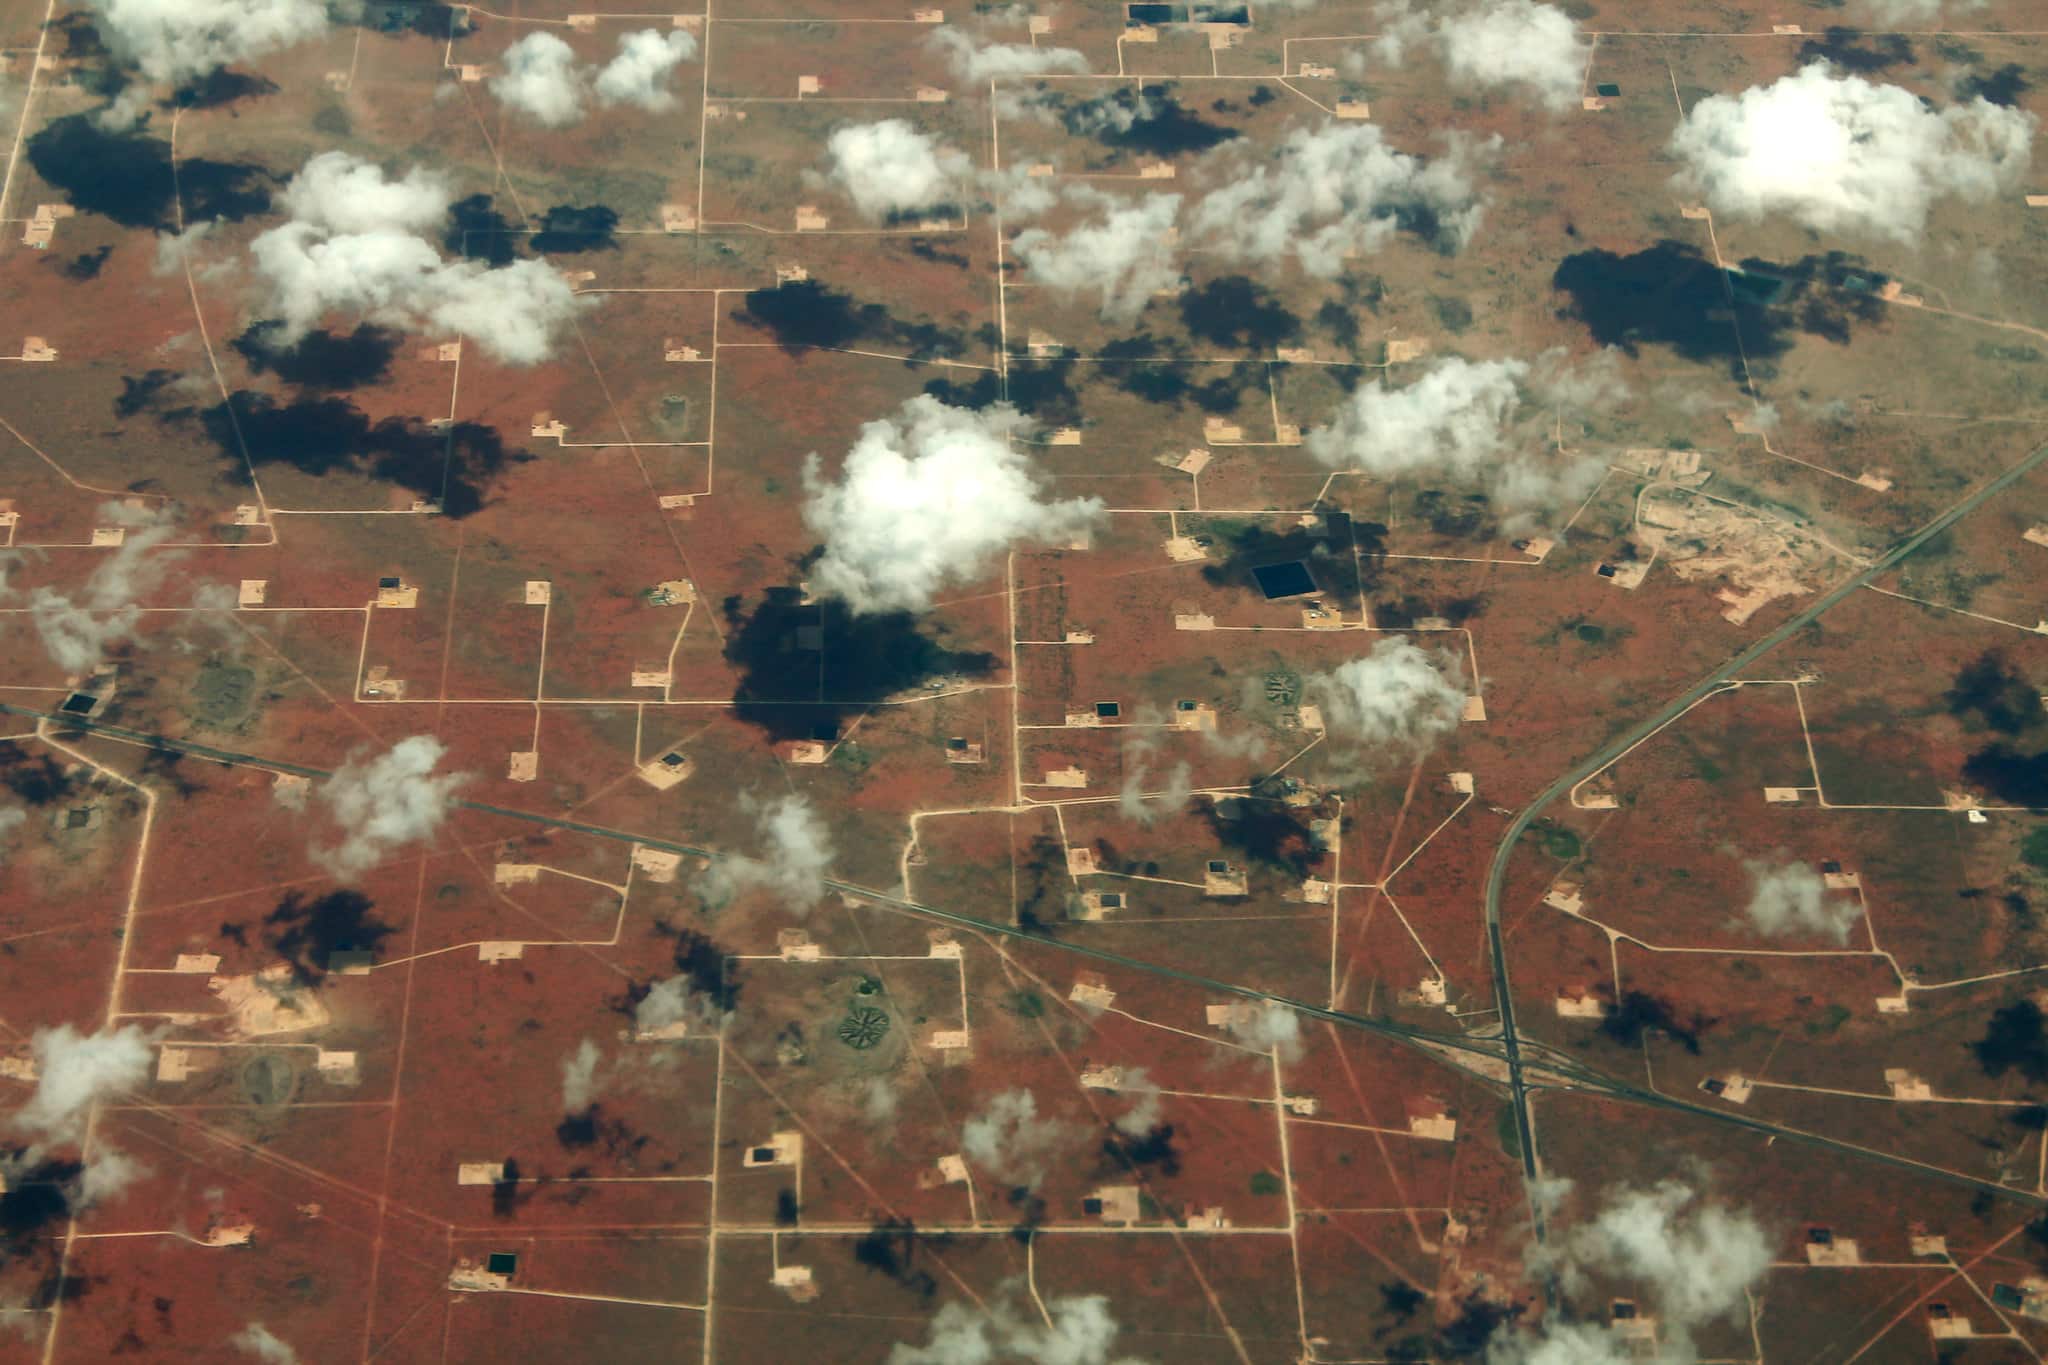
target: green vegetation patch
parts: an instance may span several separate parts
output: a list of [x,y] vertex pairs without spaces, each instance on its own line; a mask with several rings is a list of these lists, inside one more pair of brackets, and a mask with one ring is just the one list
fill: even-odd
[[2020,857],[2023,862],[2037,870],[2048,871],[2048,824],[2036,827],[2027,834],[2020,847]]
[[1251,1194],[1261,1196],[1275,1196],[1283,1193],[1284,1186],[1279,1176],[1269,1171],[1259,1171],[1250,1177],[1249,1186]]
[[1535,831],[1546,853],[1558,860],[1568,862],[1578,858],[1582,851],[1582,844],[1575,832],[1561,826],[1545,824],[1537,827]]
[[1496,1136],[1502,1151],[1512,1159],[1520,1160],[1522,1153],[1519,1128],[1513,1104],[1501,1106],[1496,1123]]

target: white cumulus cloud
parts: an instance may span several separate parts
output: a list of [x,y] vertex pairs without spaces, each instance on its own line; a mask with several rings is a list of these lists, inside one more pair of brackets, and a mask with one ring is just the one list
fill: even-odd
[[[1772,1242],[1752,1213],[1707,1201],[1683,1182],[1668,1180],[1647,1189],[1623,1188],[1611,1193],[1596,1217],[1571,1228],[1541,1260],[1573,1294],[1583,1294],[1617,1280],[1635,1283],[1660,1321],[1660,1352],[1655,1359],[1677,1365],[1698,1361],[1692,1338],[1696,1329],[1718,1320],[1745,1321],[1750,1291],[1762,1281],[1772,1262]],[[1638,1359],[1609,1327],[1545,1321],[1532,1330],[1500,1334],[1489,1349],[1488,1365],[1602,1365]]]
[[804,519],[826,546],[809,579],[814,593],[843,600],[855,613],[926,610],[941,586],[973,580],[1014,544],[1060,542],[1080,534],[1102,514],[1099,499],[1047,500],[1029,458],[1008,439],[1024,423],[1015,410],[1001,404],[980,412],[949,406],[925,394],[908,400],[895,415],[865,424],[836,482],[825,481],[815,452],[806,462]]
[[454,790],[465,780],[465,774],[433,772],[445,752],[439,740],[425,735],[404,739],[387,751],[370,758],[352,757],[317,792],[341,832],[340,841],[331,848],[315,847],[312,856],[338,880],[351,881],[397,849],[432,837],[450,810]]
[[1282,1061],[1297,1061],[1302,1053],[1299,1016],[1291,1009],[1267,1002],[1252,1002],[1235,1007],[1230,1013],[1226,1028],[1244,1045],[1263,1052],[1277,1051]]
[[1752,896],[1742,912],[1749,926],[1764,936],[1821,935],[1846,944],[1851,929],[1863,913],[1859,899],[1853,895],[1829,891],[1821,874],[1808,864],[1796,862],[1774,863],[1753,860],[1745,863],[1752,882]]
[[157,587],[176,551],[158,552],[175,531],[174,516],[135,511],[120,503],[102,504],[97,515],[102,524],[122,525],[126,533],[121,545],[89,575],[76,595],[44,585],[33,589],[27,600],[29,618],[51,660],[67,673],[82,673],[101,662],[110,650],[129,639],[142,614],[138,599]]
[[891,118],[876,122],[839,127],[828,137],[829,180],[852,199],[857,209],[870,220],[883,221],[957,204],[973,177],[973,165],[963,152],[942,143],[936,135],[920,130],[907,119]]
[[1175,258],[1175,231],[1183,198],[1177,194],[1148,194],[1137,200],[1113,196],[1077,183],[1066,188],[1067,201],[1095,211],[1098,216],[1060,233],[1037,226],[1015,236],[1010,247],[1033,283],[1065,294],[1100,294],[1102,316],[1121,323],[1134,320],[1155,294],[1178,287],[1183,276]]
[[667,86],[677,65],[695,58],[699,49],[695,36],[687,30],[675,29],[668,32],[648,28],[621,37],[618,54],[598,72],[592,85],[599,101],[606,106],[624,104],[660,113],[674,107],[676,99]]
[[1447,650],[1424,649],[1402,635],[1379,639],[1367,654],[1346,661],[1329,671],[1304,677],[1303,691],[1321,710],[1330,737],[1372,749],[1420,752],[1459,728],[1467,695],[1458,657]]
[[48,1141],[71,1142],[82,1137],[87,1114],[95,1101],[122,1095],[141,1087],[150,1074],[154,1054],[147,1036],[135,1025],[84,1034],[69,1024],[35,1030],[30,1043],[38,1084],[28,1103],[13,1116],[14,1126]]
[[208,75],[216,69],[298,44],[326,32],[330,18],[325,0],[91,0],[97,30],[116,59],[134,65],[151,82],[179,83]]
[[598,1069],[601,1061],[601,1052],[593,1040],[585,1038],[562,1065],[562,1105],[564,1114],[573,1117],[586,1113],[594,1103],[599,1089]]
[[[1517,509],[1559,505],[1583,494],[1599,476],[1600,464],[1589,458],[1564,458],[1546,450],[1550,433],[1532,428],[1516,431],[1515,422],[1522,409],[1521,384],[1532,374],[1528,363],[1510,358],[1476,362],[1453,356],[1439,361],[1407,386],[1393,387],[1379,377],[1357,388],[1326,424],[1310,432],[1303,443],[1311,455],[1332,468],[1355,469],[1382,480],[1414,475],[1485,486],[1501,502]],[[1584,397],[1583,384],[1566,384]]]
[[1573,19],[1556,5],[1530,0],[1477,0],[1434,18],[1414,12],[1406,0],[1393,0],[1376,8],[1383,32],[1372,48],[1376,58],[1387,65],[1400,65],[1415,46],[1434,49],[1453,83],[1471,88],[1525,87],[1553,111],[1567,109],[1578,103],[1592,46],[1581,37]]
[[564,127],[583,117],[584,78],[578,67],[575,52],[567,42],[549,32],[535,31],[512,45],[503,55],[504,70],[489,81],[491,92],[509,107],[548,127]]
[[704,878],[703,895],[714,905],[721,905],[746,890],[767,889],[779,897],[789,909],[801,913],[809,910],[824,893],[823,881],[835,856],[830,831],[814,806],[802,796],[789,795],[764,803],[749,801],[763,845],[760,857],[730,855],[714,863]]
[[1779,213],[1820,232],[1856,231],[1907,243],[1919,238],[1934,201],[1950,196],[1977,203],[2016,188],[2028,169],[2035,116],[1978,99],[1936,111],[1904,88],[1835,74],[1827,62],[1817,61],[1769,85],[1706,98],[1694,106],[1671,139],[1670,150],[1684,165],[1675,182],[1686,192],[1699,194],[1714,211],[1750,221]]
[[621,36],[616,55],[600,69],[580,62],[570,44],[553,34],[538,30],[512,45],[505,53],[503,71],[491,79],[490,88],[500,101],[544,126],[558,128],[575,124],[585,116],[587,99],[593,94],[604,107],[627,105],[654,113],[666,112],[677,104],[670,86],[675,68],[698,55],[697,39],[689,30],[647,29]]
[[532,365],[548,358],[556,334],[583,305],[566,278],[544,262],[524,259],[495,269],[473,261],[448,262],[427,235],[444,223],[452,193],[439,177],[415,167],[399,180],[347,153],[332,150],[311,158],[283,193],[290,220],[257,236],[249,250],[269,289],[268,306],[287,324],[280,340],[288,345],[314,328],[330,312],[349,312],[386,325],[474,339],[493,357],[512,365]]
[[1444,251],[1462,250],[1476,233],[1483,213],[1482,200],[1470,177],[1474,165],[1496,144],[1454,135],[1447,139],[1448,154],[1430,160],[1391,148],[1377,124],[1327,121],[1318,126],[1292,128],[1277,148],[1234,142],[1209,153],[1200,175],[1218,185],[1197,200],[1190,214],[1190,237],[1200,246],[1231,259],[1274,263],[1295,259],[1307,272],[1325,279],[1341,274],[1347,256],[1380,250],[1399,232],[1408,231]]

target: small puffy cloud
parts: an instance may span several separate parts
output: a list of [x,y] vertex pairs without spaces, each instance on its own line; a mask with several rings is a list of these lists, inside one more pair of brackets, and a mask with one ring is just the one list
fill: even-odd
[[333,848],[314,848],[313,858],[339,880],[350,881],[400,847],[432,838],[451,808],[454,790],[465,780],[465,774],[433,772],[445,752],[438,739],[423,735],[404,739],[385,752],[370,758],[351,757],[317,793],[341,831],[341,839]]
[[1012,1185],[1036,1185],[1043,1176],[1048,1162],[1058,1151],[1073,1146],[1081,1135],[1073,1125],[1039,1115],[1034,1094],[1021,1087],[994,1094],[962,1127],[962,1150],[967,1159]]
[[1292,1009],[1268,1002],[1254,1002],[1232,1009],[1227,1026],[1232,1035],[1242,1044],[1261,1052],[1277,1051],[1282,1060],[1292,1062],[1301,1056],[1299,1016]]
[[82,1210],[117,1198],[132,1184],[150,1173],[150,1168],[140,1160],[113,1148],[103,1140],[96,1143],[68,1196],[74,1210]]
[[216,69],[288,47],[324,34],[329,22],[326,0],[92,0],[95,25],[110,51],[121,62],[133,64],[151,82],[180,83],[208,75]]
[[1122,1072],[1116,1092],[1120,1098],[1129,1100],[1131,1107],[1115,1119],[1113,1125],[1119,1132],[1131,1137],[1144,1137],[1159,1128],[1162,1116],[1160,1088],[1143,1067],[1125,1067]]
[[1818,60],[1770,85],[1706,98],[1695,105],[1671,138],[1670,150],[1684,165],[1674,183],[1701,196],[1715,212],[1751,221],[1779,213],[1820,232],[1859,231],[1909,244],[1920,236],[1934,200],[1951,196],[1978,203],[2016,187],[2028,168],[2036,117],[1979,99],[1936,111],[1908,90],[1855,76],[1837,77],[1827,62]]
[[1303,691],[1322,711],[1327,733],[1334,739],[1370,749],[1419,753],[1459,728],[1467,696],[1459,658],[1448,651],[1423,649],[1402,635],[1380,638],[1367,654],[1349,660],[1331,670],[1303,678]]
[[872,1076],[863,1085],[861,1109],[863,1119],[869,1124],[879,1127],[886,1127],[894,1123],[900,1103],[896,1085],[890,1077]]
[[1528,86],[1552,109],[1567,109],[1577,101],[1590,51],[1570,16],[1556,6],[1528,0],[1494,0],[1444,20],[1439,32],[1445,66],[1452,79],[1479,86]]
[[963,152],[943,144],[936,135],[920,130],[906,119],[894,118],[837,128],[827,140],[828,179],[851,198],[862,215],[876,222],[955,205],[974,174],[972,164]]
[[1752,881],[1752,895],[1743,912],[1744,921],[1759,933],[1769,937],[1824,935],[1839,943],[1846,943],[1852,927],[1863,913],[1859,900],[1853,896],[1829,891],[1821,874],[1808,864],[1795,862],[1777,864],[1753,860],[1745,863]]
[[1196,202],[1190,213],[1190,237],[1197,245],[1229,259],[1279,263],[1293,258],[1312,275],[1332,279],[1343,271],[1347,256],[1381,250],[1397,232],[1408,231],[1446,252],[1464,249],[1476,232],[1484,210],[1470,173],[1479,158],[1495,144],[1450,136],[1447,155],[1429,160],[1392,149],[1376,123],[1326,121],[1321,126],[1292,128],[1277,149],[1232,143],[1209,154],[1200,173],[1218,184]]
[[300,1358],[296,1351],[260,1322],[252,1322],[229,1339],[229,1344],[239,1351],[267,1365],[299,1365]]
[[722,1013],[709,996],[693,990],[690,976],[680,973],[672,977],[653,983],[634,1008],[634,1027],[640,1033],[657,1033],[679,1023],[686,1024],[693,1032],[700,1027],[715,1031],[722,1021]]
[[41,1139],[54,1142],[74,1142],[82,1137],[87,1113],[96,1101],[136,1090],[149,1078],[154,1056],[149,1039],[139,1027],[132,1025],[85,1034],[68,1024],[36,1030],[30,1045],[36,1066],[37,1086],[28,1103],[13,1116],[14,1126]]
[[1453,356],[1440,360],[1409,385],[1394,388],[1379,378],[1358,387],[1325,425],[1310,432],[1304,443],[1310,454],[1331,468],[1356,469],[1381,480],[1412,476],[1483,485],[1503,505],[1517,509],[1558,506],[1583,495],[1599,477],[1602,465],[1590,458],[1536,457],[1550,441],[1549,432],[1513,429],[1522,408],[1522,383],[1531,376],[1528,363],[1510,358],[1476,362]]
[[1118,794],[1118,810],[1123,817],[1148,826],[1163,816],[1177,814],[1184,809],[1193,792],[1191,764],[1179,760],[1162,773],[1155,773],[1145,750],[1130,748],[1125,752],[1124,779]]
[[1005,1365],[1011,1361],[1031,1365],[1141,1365],[1135,1358],[1110,1356],[1113,1343],[1120,1330],[1104,1295],[1052,1297],[1044,1302],[1043,1314],[1018,1308],[1013,1284],[981,1309],[954,1301],[944,1304],[930,1322],[928,1341],[921,1347],[899,1342],[890,1352],[886,1365]]
[[983,41],[960,28],[948,26],[935,30],[928,42],[945,56],[957,81],[978,86],[996,78],[1086,73],[1089,69],[1085,56],[1076,49]]
[[129,639],[142,614],[137,599],[158,586],[171,560],[159,548],[176,531],[172,517],[133,518],[120,504],[106,504],[99,513],[105,522],[128,521],[124,542],[90,574],[76,596],[41,585],[28,594],[28,617],[51,660],[67,673],[81,673],[100,663],[111,649]]
[[1455,355],[1439,362],[1405,387],[1390,387],[1383,378],[1359,386],[1329,423],[1312,431],[1304,443],[1313,457],[1334,468],[1358,468],[1378,478],[1441,472],[1466,481],[1482,474],[1505,453],[1508,423],[1520,404],[1519,383],[1528,372],[1527,363],[1517,360],[1469,361]]
[[562,1072],[562,1104],[564,1113],[572,1117],[586,1113],[595,1102],[598,1091],[598,1070],[601,1060],[600,1050],[593,1040],[586,1038],[564,1062]]
[[1013,408],[1000,404],[980,412],[949,406],[926,394],[908,400],[896,415],[865,424],[835,483],[825,481],[815,453],[804,464],[805,522],[824,541],[824,552],[811,571],[810,586],[819,596],[839,598],[855,613],[926,610],[941,587],[973,580],[1014,544],[1064,542],[1082,533],[1102,514],[1100,499],[1048,500],[1028,457],[1008,439],[1023,423]]
[[[8,805],[0,807],[0,850],[4,850],[16,832],[24,826],[27,820],[27,813],[21,806]],[[5,857],[0,855],[0,862],[5,862]]]
[[[1191,764],[1178,760],[1162,772],[1157,768],[1157,754],[1164,731],[1160,712],[1144,705],[1131,718],[1131,728],[1126,729],[1122,752],[1123,779],[1118,796],[1118,811],[1123,817],[1147,826],[1164,816],[1178,814],[1184,809],[1193,792]],[[1214,736],[1214,731],[1204,731],[1205,738]]]
[[583,117],[584,78],[578,67],[575,52],[566,41],[546,31],[535,31],[505,50],[503,71],[489,81],[491,92],[509,107],[548,127],[564,127]]
[[592,85],[599,102],[608,106],[624,104],[658,113],[673,108],[677,100],[668,87],[675,67],[696,57],[698,50],[697,40],[689,30],[675,29],[665,32],[650,28],[622,36],[617,55],[598,72]]
[[764,847],[758,859],[733,854],[713,864],[704,881],[703,894],[710,903],[719,906],[746,890],[765,889],[780,897],[789,909],[802,913],[809,910],[824,893],[823,880],[835,856],[829,829],[809,800],[792,795],[752,806]]
[[278,341],[288,346],[311,330],[331,311],[349,312],[389,326],[451,334],[475,340],[492,356],[511,365],[531,365],[548,358],[556,334],[583,305],[566,278],[544,262],[524,259],[495,269],[474,261],[448,262],[432,239],[445,220],[452,194],[439,177],[417,168],[394,180],[376,165],[339,151],[322,153],[309,160],[282,195],[290,220],[255,237],[249,251],[269,290],[268,306],[286,325]]
[[1042,227],[1029,228],[1015,237],[1010,246],[1032,283],[1064,294],[1100,294],[1102,316],[1121,323],[1134,320],[1155,294],[1178,287],[1183,275],[1175,259],[1175,228],[1183,198],[1177,194],[1150,194],[1135,200],[1108,195],[1082,183],[1067,187],[1066,200],[1097,211],[1099,216],[1059,234]]

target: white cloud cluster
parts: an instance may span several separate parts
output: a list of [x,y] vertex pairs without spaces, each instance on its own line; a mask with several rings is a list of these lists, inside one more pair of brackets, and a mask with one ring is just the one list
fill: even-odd
[[678,1023],[686,1024],[693,1033],[700,1027],[714,1032],[722,1021],[723,1014],[710,997],[692,989],[690,976],[681,973],[654,983],[634,1008],[634,1029],[641,1033],[657,1033]]
[[151,82],[180,83],[210,74],[213,70],[297,44],[325,33],[329,22],[326,0],[90,0],[97,30],[116,59],[134,65]]
[[229,1339],[229,1344],[244,1353],[254,1357],[265,1365],[299,1365],[300,1357],[294,1349],[260,1322],[251,1322]]
[[281,341],[294,343],[331,311],[350,312],[385,325],[450,334],[475,340],[492,356],[511,365],[531,365],[547,359],[556,333],[582,306],[567,278],[542,261],[521,260],[494,269],[473,261],[447,262],[427,235],[445,221],[452,195],[440,177],[416,168],[394,181],[375,164],[333,150],[311,158],[281,196],[291,218],[255,238],[249,250],[270,291],[269,307],[287,324]]
[[41,585],[28,594],[28,616],[51,660],[67,673],[82,673],[101,662],[111,648],[129,639],[142,613],[137,600],[160,584],[171,557],[157,551],[176,531],[173,516],[133,510],[120,503],[108,503],[99,508],[99,521],[125,527],[123,543],[89,575],[76,596]]
[[453,792],[466,778],[465,774],[433,772],[445,752],[439,740],[423,735],[408,738],[372,758],[352,757],[317,792],[341,832],[340,841],[332,848],[314,847],[312,857],[340,881],[352,881],[398,848],[432,838],[451,808]]
[[1268,1002],[1261,1002],[1231,1011],[1227,1028],[1240,1043],[1262,1052],[1277,1051],[1282,1061],[1297,1061],[1302,1053],[1299,1017],[1292,1009]]
[[703,894],[709,903],[720,906],[745,890],[766,889],[780,898],[788,909],[801,913],[809,910],[824,893],[823,880],[836,856],[829,829],[811,802],[791,794],[763,804],[751,803],[764,846],[759,859],[732,854],[713,864],[703,881]]
[[963,190],[972,183],[974,167],[966,155],[903,118],[891,118],[876,122],[839,127],[827,139],[828,179],[851,198],[864,217],[879,222],[959,204]]
[[601,1052],[593,1040],[585,1038],[562,1065],[562,1106],[564,1114],[573,1117],[586,1113],[595,1102],[599,1087],[598,1069],[601,1061]]
[[[149,1037],[135,1024],[86,1034],[68,1024],[35,1030],[30,1043],[38,1081],[29,1102],[13,1115],[12,1126],[34,1137],[34,1144],[0,1171],[0,1183],[34,1169],[45,1159],[47,1146],[80,1143],[85,1135],[88,1117],[95,1102],[122,1097],[140,1088],[150,1076],[154,1056]],[[65,1187],[65,1200],[77,1212],[116,1195],[147,1171],[142,1163],[110,1146],[103,1137],[95,1143],[80,1173]]]
[[1134,320],[1155,294],[1175,289],[1183,277],[1175,258],[1176,225],[1182,200],[1179,194],[1149,194],[1140,199],[1121,198],[1078,183],[1066,188],[1065,199],[1097,212],[1098,216],[1060,234],[1037,226],[1015,236],[1010,247],[1034,284],[1065,294],[1100,294],[1102,316],[1124,324]]
[[1367,654],[1348,660],[1334,669],[1303,678],[1303,693],[1320,707],[1330,737],[1372,749],[1419,753],[1459,728],[1467,696],[1459,657],[1446,650],[1424,649],[1400,634],[1379,639]]
[[1780,213],[1822,232],[1859,231],[1909,244],[1919,237],[1935,200],[1951,196],[1976,203],[2016,188],[2028,168],[2036,117],[1979,99],[1936,111],[1908,90],[1854,76],[1837,77],[1824,60],[1766,86],[1706,98],[1695,105],[1671,138],[1670,150],[1684,165],[1675,181],[1686,193],[1697,193],[1716,212],[1750,221]]
[[[15,833],[27,823],[27,811],[19,806],[7,805],[0,807],[0,851],[4,849]],[[7,860],[4,855],[0,855],[0,864]]]
[[35,1030],[30,1043],[38,1084],[28,1103],[14,1115],[13,1125],[42,1139],[54,1142],[74,1142],[82,1138],[87,1114],[95,1101],[137,1090],[149,1077],[154,1055],[148,1037],[135,1025],[84,1034],[69,1024]]
[[1303,443],[1311,455],[1332,468],[1355,469],[1382,480],[1410,475],[1440,477],[1461,483],[1485,485],[1496,499],[1512,508],[1555,506],[1582,495],[1599,476],[1600,464],[1588,458],[1539,460],[1528,452],[1548,442],[1548,433],[1516,433],[1511,426],[1522,406],[1520,385],[1531,374],[1528,363],[1510,358],[1476,362],[1453,356],[1442,359],[1406,387],[1391,387],[1381,378],[1359,386],[1326,424],[1310,432]]
[[531,33],[505,50],[502,71],[489,82],[493,94],[505,105],[547,127],[560,128],[579,122],[585,115],[587,98],[592,94],[604,106],[629,105],[651,112],[664,112],[677,103],[669,87],[674,68],[698,55],[697,39],[686,29],[645,29],[622,36],[614,59],[596,71],[578,61],[574,49],[561,38],[544,30]]
[[1393,0],[1377,7],[1383,33],[1374,45],[1374,56],[1388,65],[1400,65],[1413,45],[1433,46],[1453,82],[1470,88],[1525,87],[1553,110],[1565,110],[1578,103],[1591,50],[1569,15],[1557,6],[1530,0],[1478,0],[1433,21],[1412,11],[1406,0]]
[[1026,1365],[1142,1365],[1133,1358],[1111,1359],[1110,1350],[1120,1329],[1104,1295],[1054,1297],[1044,1302],[1043,1316],[1022,1311],[1014,1304],[1014,1287],[1006,1286],[1004,1292],[982,1309],[948,1301],[931,1320],[927,1343],[919,1347],[900,1342],[891,1349],[886,1365],[995,1365],[1016,1361]]
[[1852,927],[1862,915],[1861,903],[1855,896],[1829,892],[1822,875],[1807,863],[1791,862],[1777,864],[1753,860],[1745,863],[1752,881],[1752,895],[1743,912],[1748,925],[1764,936],[1823,935],[1838,943],[1846,943]]
[[[1649,1189],[1622,1189],[1611,1195],[1595,1219],[1573,1227],[1548,1258],[1569,1291],[1586,1293],[1591,1274],[1637,1282],[1660,1320],[1660,1360],[1675,1365],[1697,1361],[1691,1334],[1712,1321],[1745,1317],[1749,1291],[1761,1281],[1772,1263],[1772,1242],[1752,1214],[1701,1201],[1695,1191],[1679,1181],[1664,1181]],[[1533,1331],[1497,1336],[1488,1354],[1488,1365],[1605,1365],[1638,1359],[1608,1327],[1544,1323]]]
[[948,26],[934,30],[928,43],[945,56],[957,81],[978,86],[993,79],[1063,74],[1083,74],[1089,70],[1085,56],[1077,50],[1068,48],[984,41],[958,27]]
[[969,1160],[1012,1185],[1036,1185],[1044,1176],[1047,1163],[1059,1150],[1074,1145],[1082,1134],[1072,1125],[1039,1115],[1034,1094],[1019,1087],[996,1094],[962,1125],[962,1152]]
[[1029,458],[1009,440],[1024,420],[1006,404],[975,413],[922,394],[907,401],[896,415],[865,423],[836,483],[825,481],[815,452],[804,464],[805,523],[825,544],[810,577],[811,589],[820,596],[838,598],[856,613],[926,610],[941,586],[974,580],[1006,549],[1021,543],[1059,543],[1081,534],[1103,513],[1100,499],[1047,500]]
[[1330,279],[1342,272],[1347,255],[1380,251],[1399,230],[1412,232],[1445,251],[1462,250],[1476,233],[1483,213],[1482,200],[1471,179],[1471,169],[1495,144],[1451,135],[1446,155],[1428,160],[1390,148],[1376,123],[1327,121],[1318,126],[1292,128],[1277,148],[1233,142],[1209,154],[1201,173],[1218,186],[1199,199],[1191,212],[1190,235],[1197,245],[1232,259],[1280,262],[1293,258],[1310,274]]

